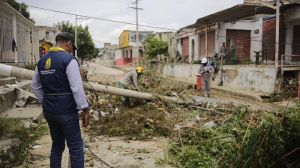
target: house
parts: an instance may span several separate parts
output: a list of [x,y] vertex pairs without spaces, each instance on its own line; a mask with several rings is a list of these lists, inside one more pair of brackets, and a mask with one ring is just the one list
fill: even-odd
[[49,49],[54,46],[55,42],[55,39],[56,35],[60,33],[60,30],[58,28],[54,27],[42,26],[38,26],[39,31],[38,32],[39,45],[40,57],[48,53]]
[[115,63],[115,61],[116,53],[119,47],[119,44],[104,43],[104,47],[103,48],[99,48],[100,52],[99,50],[98,57],[94,59],[95,64],[96,63],[100,63],[110,65],[114,65]]
[[[292,86],[294,94],[300,79],[300,52],[299,48],[300,36],[300,4],[299,0],[282,1],[281,5],[276,12],[277,5],[273,1],[249,1],[198,19],[194,24],[185,27],[179,30],[176,35],[177,41],[177,49],[184,59],[191,63],[199,60],[204,57],[211,57],[219,53],[219,49],[224,41],[228,49],[227,58],[222,73],[216,74],[216,79],[213,83],[216,87],[221,80],[223,83],[223,88],[229,87],[231,88],[255,92],[261,95],[269,95],[275,93],[279,93]],[[199,67],[199,65],[189,64],[172,64],[165,65],[163,71],[164,75],[174,77],[181,78],[186,81],[190,81],[195,82],[196,79],[194,75]],[[300,90],[298,85],[298,91],[300,96]]]
[[294,69],[298,69],[296,68],[300,66],[300,1],[298,1],[298,2],[286,4],[287,5],[282,6],[281,10],[282,16],[282,20],[284,20],[283,24],[285,25],[285,33],[282,35],[285,36],[285,41],[284,43],[285,51],[282,58],[281,63],[281,67],[284,71],[289,69],[288,67],[294,66]]
[[[134,31],[128,30],[124,30],[119,37],[119,53],[115,59],[117,65],[124,65],[128,64],[132,62],[132,60],[137,58],[137,54],[135,54],[136,39],[136,32]],[[139,31],[139,56],[142,57],[143,57],[144,51],[144,40],[149,36],[153,34],[153,32],[151,31]]]
[[[184,62],[191,62],[196,59],[199,59],[198,52],[199,51],[194,49],[196,48],[193,48],[193,52],[191,51],[190,50],[190,43],[192,43],[195,45],[193,46],[198,46],[198,40],[196,45],[194,40],[194,42],[190,42],[190,38],[191,40],[195,34],[194,31],[196,29],[192,28],[185,27],[185,28],[180,29],[176,34],[176,56],[180,58],[177,58],[177,62],[178,61],[180,60]],[[190,60],[189,59],[189,58],[194,58]],[[194,57],[196,56],[197,58]]]
[[34,64],[38,61],[39,57],[39,51],[38,46],[39,48],[38,37],[38,29],[35,25],[7,3],[3,1],[0,1],[0,62],[5,63],[13,63],[15,64],[22,63],[22,65],[27,64]]
[[168,56],[171,58],[175,58],[176,54],[176,45],[175,32],[158,32],[154,33],[153,37],[165,42],[167,42],[168,46]]
[[226,43],[228,48],[235,48],[234,55],[236,60],[244,62],[249,61],[255,62],[255,57],[254,52],[263,50],[262,42],[264,33],[264,23],[265,19],[270,17],[270,15],[275,14],[275,10],[269,7],[246,4],[241,4],[207,16],[198,19],[195,24],[190,25],[178,31],[178,43],[181,43],[183,47],[181,53],[182,51],[184,57],[188,57],[189,62],[197,61],[204,57],[211,57],[218,53],[223,42]]

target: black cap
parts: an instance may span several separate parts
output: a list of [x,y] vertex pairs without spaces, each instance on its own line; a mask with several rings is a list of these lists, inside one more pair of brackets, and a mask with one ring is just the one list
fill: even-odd
[[75,51],[76,49],[77,51],[77,46],[75,44],[75,40],[74,36],[70,33],[66,32],[62,32],[58,34],[55,39],[57,41],[55,42],[60,41],[71,41],[73,45]]

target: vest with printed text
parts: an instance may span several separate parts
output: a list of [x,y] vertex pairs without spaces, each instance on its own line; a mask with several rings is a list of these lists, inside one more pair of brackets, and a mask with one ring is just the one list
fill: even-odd
[[64,51],[51,51],[46,55],[41,58],[37,65],[43,92],[44,92],[44,97],[42,106],[44,113],[48,113],[61,115],[70,114],[74,114],[78,112],[76,103],[73,97],[72,91],[66,74],[66,69],[68,65],[74,58],[73,56],[69,54]]

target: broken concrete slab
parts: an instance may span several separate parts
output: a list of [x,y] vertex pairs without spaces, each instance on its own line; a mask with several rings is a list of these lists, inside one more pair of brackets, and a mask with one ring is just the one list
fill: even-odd
[[17,84],[17,86],[11,85],[4,87],[0,88],[0,113],[2,113],[6,111],[7,109],[11,108],[15,101],[16,101],[17,97],[17,91],[16,93],[15,88],[27,89],[31,88],[31,81],[27,80],[25,81],[23,81]]
[[8,85],[16,84],[16,77],[8,77],[6,78],[0,78],[0,86],[10,84]]
[[218,126],[214,121],[210,121],[210,122],[205,123],[201,126],[204,128],[212,128]]
[[16,101],[13,106],[14,107],[25,107],[29,102],[34,100],[37,101],[37,100],[36,96],[32,93],[27,91],[20,88],[15,88],[16,92],[17,92],[17,96]]
[[16,99],[16,91],[15,93],[14,89],[8,88],[4,88],[0,89],[0,113],[4,112],[5,111],[10,108],[11,108],[11,107],[14,103]]

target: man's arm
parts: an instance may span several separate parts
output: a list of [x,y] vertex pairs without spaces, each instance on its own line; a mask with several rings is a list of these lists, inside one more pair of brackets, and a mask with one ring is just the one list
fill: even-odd
[[40,103],[43,103],[44,91],[43,93],[42,86],[40,80],[40,76],[37,68],[36,67],[32,80],[32,90],[35,95],[38,99]]
[[139,91],[140,91],[140,89],[138,85],[138,81],[137,74],[138,73],[134,72],[133,79],[133,83],[135,88]]
[[212,65],[209,65],[208,71],[211,73],[214,73],[214,69]]
[[89,106],[84,92],[82,79],[81,78],[78,62],[74,59],[69,63],[69,64],[66,69],[66,72],[67,76],[73,96],[79,110],[83,110],[84,114],[83,115],[83,126],[86,127],[88,126],[89,122]]
[[77,108],[80,110],[87,108],[88,108],[88,103],[84,92],[82,79],[81,78],[79,67],[77,62],[74,58],[69,64],[66,69],[66,72],[67,76],[73,96],[77,105]]
[[205,71],[204,66],[201,65],[198,71],[198,74],[203,74]]

